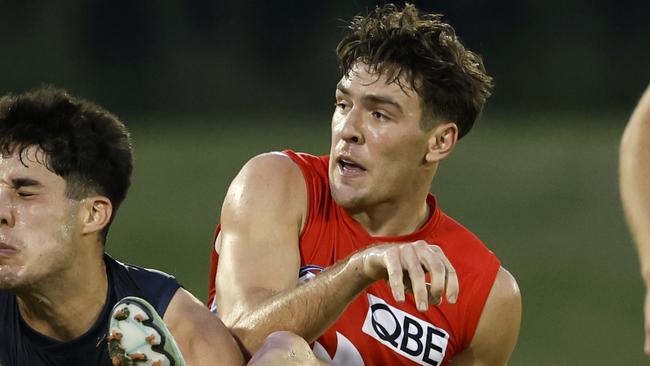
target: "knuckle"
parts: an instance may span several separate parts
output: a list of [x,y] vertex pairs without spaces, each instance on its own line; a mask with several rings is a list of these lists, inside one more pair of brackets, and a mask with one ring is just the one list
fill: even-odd
[[412,280],[416,282],[424,281],[425,276],[423,271],[421,267],[417,266],[416,266],[409,268],[409,274]]
[[400,247],[396,246],[391,246],[386,248],[385,253],[387,255],[394,256],[398,254],[400,250]]

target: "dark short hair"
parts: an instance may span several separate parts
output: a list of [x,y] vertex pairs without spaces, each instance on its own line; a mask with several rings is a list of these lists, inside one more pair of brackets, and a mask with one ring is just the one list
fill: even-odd
[[[49,86],[43,86],[32,91],[17,95],[7,94],[0,99],[0,154],[7,157],[16,153],[24,164],[26,150],[33,146],[40,148],[45,154],[43,163],[45,167],[66,180],[66,196],[72,199],[79,200],[95,194],[103,195],[110,199],[113,207],[112,221],[118,208],[124,199],[130,185],[133,162],[130,136],[125,126],[117,117],[93,103],[72,96],[64,90]],[[110,224],[101,233],[103,241],[107,235]]]
[[347,76],[357,62],[368,64],[373,72],[386,76],[390,82],[396,82],[404,89],[403,81],[407,81],[409,87],[417,92],[423,104],[423,116],[422,127],[427,129],[434,126],[434,122],[441,118],[455,122],[459,129],[459,137],[463,136],[471,129],[492,89],[492,79],[486,72],[481,57],[465,48],[450,25],[442,21],[442,14],[420,14],[415,6],[406,3],[402,10],[391,3],[376,8],[367,15],[354,17],[349,25],[349,32],[338,45],[336,51],[340,66],[341,76]]

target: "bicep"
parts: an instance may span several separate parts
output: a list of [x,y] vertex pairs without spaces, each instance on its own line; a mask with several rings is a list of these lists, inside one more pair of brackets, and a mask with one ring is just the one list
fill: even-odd
[[217,302],[220,316],[229,324],[241,314],[268,296],[295,286],[300,263],[298,242],[304,205],[306,206],[306,190],[300,170],[286,156],[264,155],[250,160],[230,186],[222,210],[221,223],[219,264],[216,277]]
[[513,276],[503,268],[500,268],[485,305],[474,335],[469,347],[453,359],[452,366],[502,366],[506,365],[514,348],[518,337],[521,319],[521,296],[516,282]]
[[217,361],[221,365],[243,365],[243,356],[237,343],[225,325],[196,298],[184,289],[180,288],[172,299],[163,318],[179,347],[187,363],[191,365],[214,365]]

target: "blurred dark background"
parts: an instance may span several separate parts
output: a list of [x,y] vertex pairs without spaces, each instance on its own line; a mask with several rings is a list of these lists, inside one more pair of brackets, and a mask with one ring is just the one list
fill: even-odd
[[[338,71],[333,52],[344,27],[343,20],[380,2],[354,0],[350,1],[137,1],[119,0],[89,1],[73,0],[61,2],[35,0],[22,2],[1,1],[0,29],[2,48],[0,84],[4,90],[18,90],[43,82],[50,82],[99,100],[105,105],[122,113],[178,112],[195,114],[290,111],[311,113],[328,112]],[[599,1],[578,0],[562,2],[476,0],[472,1],[416,1],[421,9],[445,14],[467,45],[484,56],[489,71],[495,76],[497,88],[489,107],[513,109],[576,109],[628,108],[650,76],[650,21],[650,2],[641,0]]]
[[[650,363],[642,353],[642,287],[633,246],[623,220],[617,186],[617,150],[622,129],[636,101],[650,81],[650,0],[544,2],[540,1],[447,1],[416,1],[420,9],[443,13],[469,48],[482,54],[497,86],[481,120],[442,166],[432,188],[444,209],[479,235],[517,278],[525,301],[520,341],[509,365],[641,365]],[[348,18],[377,4],[371,1],[91,1],[0,1],[0,93],[20,92],[49,82],[94,101],[121,116],[133,132],[136,166],[132,189],[109,235],[108,251],[119,259],[172,272],[203,301],[206,297],[211,237],[228,184],[247,159],[262,152],[287,148],[325,154],[329,146],[329,123],[338,71],[333,52]]]

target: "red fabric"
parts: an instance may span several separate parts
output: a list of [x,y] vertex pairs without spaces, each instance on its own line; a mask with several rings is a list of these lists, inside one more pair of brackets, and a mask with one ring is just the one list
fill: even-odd
[[[317,340],[316,348],[322,346],[333,360],[333,364],[346,365],[418,365],[446,365],[454,356],[468,346],[473,336],[484,305],[501,263],[474,234],[446,215],[439,209],[433,195],[429,195],[428,200],[432,213],[427,223],[415,233],[397,237],[373,237],[343,209],[334,202],[329,192],[328,171],[328,157],[320,157],[288,150],[284,151],[301,169],[305,178],[309,198],[308,213],[300,239],[301,267],[317,266],[325,268],[356,251],[373,244],[389,242],[407,242],[423,240],[440,246],[456,270],[460,285],[460,295],[455,305],[444,302],[439,306],[430,306],[426,313],[417,312],[413,296],[407,294],[407,301],[403,303],[394,302],[390,287],[383,281],[379,281],[368,288],[353,301],[336,323]],[[446,348],[438,353],[443,362],[434,362],[437,350],[425,345],[429,344],[429,328],[446,331]],[[367,330],[376,326],[370,320],[383,313],[393,320],[400,310],[408,314],[408,324],[395,320],[396,326],[378,323],[374,331],[383,334],[385,338],[373,336]],[[214,277],[218,258],[213,247],[210,288],[210,302],[214,295]],[[378,297],[382,303],[377,314],[370,310],[370,301],[376,301]],[[413,339],[395,339],[398,330],[412,335]],[[413,354],[411,359],[399,350],[399,346]],[[379,338],[393,343],[395,347],[380,343]],[[354,361],[356,352],[360,355],[364,362]],[[414,323],[425,324],[422,332]],[[391,313],[384,311],[387,307],[391,309]],[[356,350],[351,350],[348,340]]]

